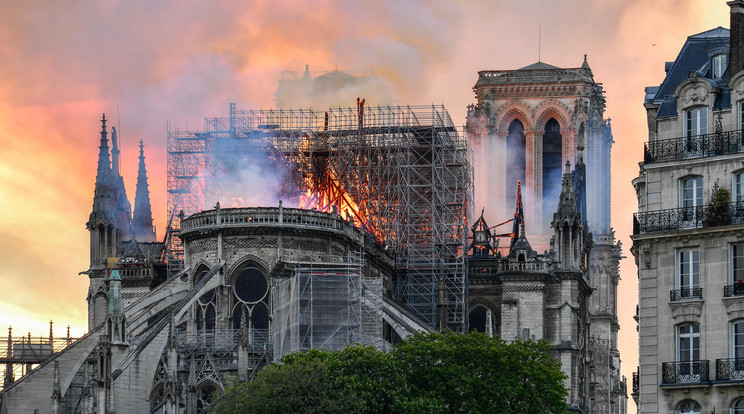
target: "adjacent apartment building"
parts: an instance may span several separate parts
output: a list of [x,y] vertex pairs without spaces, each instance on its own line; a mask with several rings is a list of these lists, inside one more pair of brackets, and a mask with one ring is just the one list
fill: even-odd
[[647,111],[649,135],[638,177],[633,180],[638,199],[638,213],[634,215],[632,252],[638,265],[639,288],[638,320],[639,336],[639,367],[633,378],[633,395],[641,413],[744,413],[744,136],[741,131],[744,114],[744,0],[728,1],[731,11],[731,30],[720,27],[688,37],[675,61],[666,63],[666,77],[660,85],[646,88],[644,105]]

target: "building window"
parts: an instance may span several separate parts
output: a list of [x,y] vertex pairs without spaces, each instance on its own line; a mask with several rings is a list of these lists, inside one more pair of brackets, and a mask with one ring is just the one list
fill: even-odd
[[269,326],[269,282],[264,273],[252,264],[246,264],[236,272],[233,281],[232,316],[232,323],[233,329],[239,329],[244,318],[252,336],[251,342],[266,342]]
[[[731,257],[730,264],[730,277],[729,281],[735,285],[740,283],[744,285],[744,243],[735,243],[731,244],[730,253]],[[744,290],[741,292],[744,293]]]
[[[706,134],[708,130],[708,108],[704,106],[705,107],[698,107],[685,111],[685,137],[689,139],[698,135]],[[688,140],[688,147],[692,146],[697,143]],[[687,151],[692,150],[689,147]]]
[[[197,332],[202,333],[213,333],[216,327],[216,289],[211,289],[200,296],[197,300],[195,305],[196,309],[196,322]],[[195,274],[194,285],[198,284],[209,272],[209,268],[204,265],[200,266]]]
[[702,213],[703,195],[703,180],[701,176],[693,176],[681,180],[679,193],[680,195],[680,207],[682,210],[680,216],[680,228],[698,227],[703,217]]
[[703,181],[702,176],[694,176],[682,180],[681,185],[681,190],[680,207],[687,209],[690,208],[701,206],[703,197],[702,188]]
[[738,104],[738,129],[740,130],[744,129],[744,101],[739,101]]
[[685,400],[680,403],[676,412],[679,414],[701,414],[701,409],[700,404],[693,400]]
[[201,386],[197,392],[196,408],[198,414],[207,413],[208,409],[213,401],[212,400],[215,395],[215,393],[219,391],[217,387],[211,383],[207,383],[206,385]]
[[730,410],[731,414],[744,414],[744,398],[738,398],[732,405]]
[[711,74],[712,79],[718,79],[722,78],[727,66],[727,55],[723,54],[719,54],[712,57]]
[[700,352],[699,348],[700,340],[700,335],[699,324],[690,323],[679,325],[677,329],[677,346],[677,362],[688,362],[700,360]]
[[744,320],[738,320],[731,323],[730,328],[730,353],[731,357],[740,360],[744,360]]
[[699,273],[700,263],[699,249],[695,248],[693,249],[684,249],[678,251],[677,275],[675,283],[676,290],[671,292],[671,300],[692,299],[697,299],[702,298],[702,291],[700,287],[700,277]]
[[744,203],[744,172],[734,173],[733,180],[733,194],[732,201],[736,203]]

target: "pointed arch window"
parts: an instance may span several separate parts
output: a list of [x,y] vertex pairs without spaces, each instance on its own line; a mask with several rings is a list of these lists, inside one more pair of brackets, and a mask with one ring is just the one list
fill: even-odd
[[[506,143],[507,152],[506,155],[506,183],[505,187],[508,194],[514,194],[510,192],[517,188],[517,183],[520,179],[524,184],[526,175],[526,137],[524,132],[525,128],[521,121],[515,119],[509,125]],[[514,202],[511,200],[507,205]]]
[[[209,334],[213,333],[216,328],[216,289],[211,289],[200,296],[195,303],[196,323],[197,332],[202,333]],[[209,268],[203,265],[198,268],[195,274],[194,283],[195,285],[209,273]]]
[[244,317],[248,328],[252,334],[251,338],[256,341],[267,340],[270,326],[269,308],[270,292],[268,277],[258,268],[254,264],[249,263],[240,267],[234,274],[233,278],[232,313],[231,317],[233,329],[240,329]]
[[545,132],[543,137],[542,168],[542,212],[543,210],[542,230],[547,231],[550,227],[553,216],[557,209],[559,199],[561,190],[562,176],[562,166],[563,156],[562,152],[563,144],[562,131],[559,123],[555,118],[551,118],[545,125]]

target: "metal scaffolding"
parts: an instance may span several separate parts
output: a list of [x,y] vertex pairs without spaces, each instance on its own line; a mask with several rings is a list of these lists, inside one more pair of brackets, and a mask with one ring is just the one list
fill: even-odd
[[26,336],[13,337],[11,327],[8,328],[8,334],[7,341],[0,341],[0,375],[3,379],[0,383],[0,391],[11,384],[16,380],[25,375],[40,364],[48,360],[56,353],[60,352],[77,339],[70,337],[70,329],[68,325],[67,330],[67,337],[54,337],[53,328],[53,323],[50,321],[50,329],[48,337],[32,337],[30,333]]
[[[178,213],[182,209],[187,216],[210,207],[204,204],[213,197],[214,183],[261,158],[283,175],[278,193],[286,200],[296,200],[307,191],[322,193],[322,198],[337,207],[347,206],[348,219],[375,236],[380,243],[388,246],[396,253],[400,276],[395,282],[395,295],[432,326],[461,331],[466,328],[467,291],[465,257],[468,211],[472,197],[472,170],[468,160],[466,140],[456,129],[443,106],[399,107],[364,107],[363,102],[355,108],[332,108],[325,112],[306,110],[239,110],[231,103],[229,118],[206,118],[204,132],[168,131],[168,213],[172,220],[169,231],[177,232],[179,225]],[[173,258],[172,273],[178,270],[183,253],[176,237],[170,237],[168,256]]]
[[278,361],[283,355],[304,350],[320,348],[328,350],[340,350],[352,343],[371,345],[384,349],[381,308],[382,294],[382,277],[370,277],[363,274],[364,261],[363,252],[351,252],[345,263],[301,263],[295,268],[293,276],[272,287],[274,347],[274,360]]

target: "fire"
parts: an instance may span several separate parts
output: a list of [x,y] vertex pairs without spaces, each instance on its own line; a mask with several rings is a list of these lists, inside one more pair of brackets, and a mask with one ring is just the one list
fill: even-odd
[[[308,188],[299,198],[299,208],[308,210],[312,209],[323,212],[339,214],[345,220],[352,222],[355,226],[373,234],[379,242],[383,239],[382,234],[373,227],[363,213],[359,206],[343,189],[334,177],[330,173],[331,176],[324,180],[324,184],[313,190]],[[308,185],[308,187],[317,187],[312,185]]]

